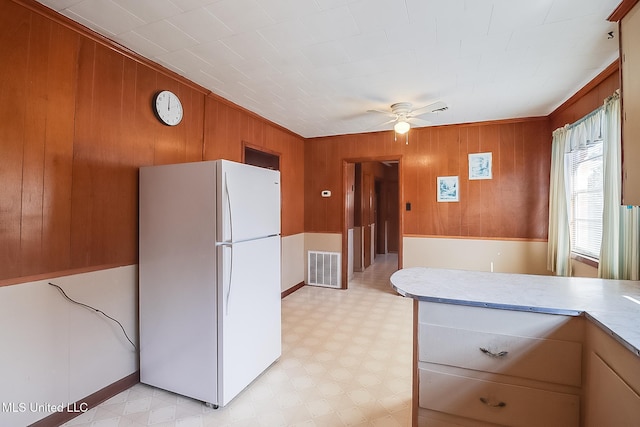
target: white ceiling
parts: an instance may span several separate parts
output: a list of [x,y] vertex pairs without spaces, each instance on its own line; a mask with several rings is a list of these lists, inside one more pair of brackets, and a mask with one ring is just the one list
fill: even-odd
[[[377,126],[387,118],[366,110],[387,109],[395,102],[411,102],[416,108],[440,100],[448,104],[449,110],[425,117],[435,125],[547,115],[615,60],[618,56],[617,24],[605,21],[621,0],[38,0],[43,4],[195,82],[221,96],[304,137],[311,137],[391,129],[391,125]],[[615,38],[607,38],[611,30]]]

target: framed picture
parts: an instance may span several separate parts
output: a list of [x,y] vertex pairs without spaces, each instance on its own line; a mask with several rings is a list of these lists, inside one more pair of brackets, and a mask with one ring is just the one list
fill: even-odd
[[473,180],[492,179],[492,152],[486,153],[476,153],[468,155],[469,171],[469,180]]
[[445,177],[437,177],[437,202],[459,202],[459,181],[458,176],[447,176]]

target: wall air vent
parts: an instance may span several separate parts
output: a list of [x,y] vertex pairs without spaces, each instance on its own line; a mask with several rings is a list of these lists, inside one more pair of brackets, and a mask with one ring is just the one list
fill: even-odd
[[341,268],[340,253],[334,252],[328,252],[308,251],[308,267],[307,284],[310,285],[334,288],[340,288],[341,274],[340,275]]

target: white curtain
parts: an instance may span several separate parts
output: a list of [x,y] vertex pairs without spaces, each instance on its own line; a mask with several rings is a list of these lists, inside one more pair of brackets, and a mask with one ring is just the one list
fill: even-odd
[[561,276],[571,276],[570,241],[566,182],[565,177],[565,154],[568,141],[567,134],[567,126],[554,130],[553,135],[550,180],[549,219],[547,263],[547,269]]
[[603,147],[604,194],[603,233],[598,273],[599,277],[614,279],[629,279],[636,280],[640,279],[640,216],[637,207],[621,206],[621,179],[622,175],[621,160],[621,127],[620,98],[618,92],[604,102],[604,121],[605,135]]
[[584,149],[592,142],[603,140],[604,134],[604,107],[600,107],[575,123],[556,129],[553,133],[550,179],[549,223],[547,261],[547,269],[559,276],[572,276],[571,249],[571,243],[569,227],[569,185],[571,177],[566,174],[567,166],[567,153],[578,150]]

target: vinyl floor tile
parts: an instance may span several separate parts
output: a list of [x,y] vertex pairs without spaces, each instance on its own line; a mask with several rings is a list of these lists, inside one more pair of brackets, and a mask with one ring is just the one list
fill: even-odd
[[138,384],[65,424],[64,427],[135,427],[146,426],[169,427],[275,427],[279,426],[324,427],[358,426],[405,427],[410,425],[412,352],[412,301],[396,294],[389,285],[389,277],[397,268],[397,255],[377,256],[373,265],[363,272],[355,274],[346,291],[306,285],[282,300],[282,357],[223,409],[213,410],[200,402],[143,384]]

